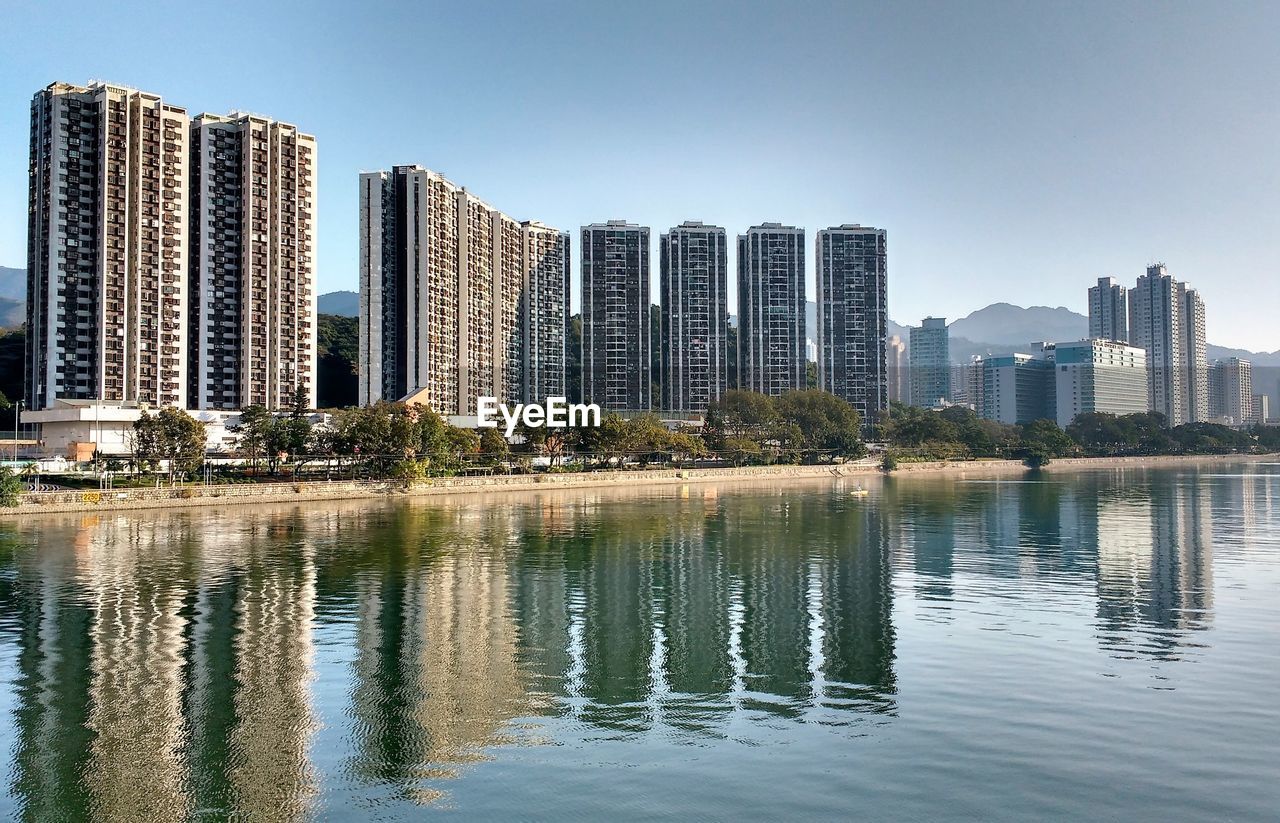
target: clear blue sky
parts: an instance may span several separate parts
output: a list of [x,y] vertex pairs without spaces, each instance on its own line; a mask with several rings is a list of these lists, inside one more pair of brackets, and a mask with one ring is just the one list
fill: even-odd
[[1204,293],[1212,342],[1256,349],[1280,349],[1276,317],[1280,298],[1280,5],[1220,3],[931,3],[927,4],[469,3],[41,3],[0,0],[0,264],[24,266],[29,100],[48,82],[102,79],[154,91],[193,112],[244,109],[291,121],[319,137],[320,290],[355,289],[357,172],[416,162],[440,171],[510,215],[575,230],[582,224],[620,216],[661,230],[689,218],[718,223],[734,234],[760,221],[783,221],[810,231],[849,221],[889,230],[891,316],[913,324],[928,313],[956,317],[993,301],[1085,308],[1085,288],[1103,274],[1131,281],[1157,258]]

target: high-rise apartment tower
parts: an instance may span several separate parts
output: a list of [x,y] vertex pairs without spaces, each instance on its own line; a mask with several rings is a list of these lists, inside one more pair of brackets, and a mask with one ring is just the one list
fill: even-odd
[[871,424],[888,405],[889,395],[885,351],[887,321],[886,232],[882,229],[847,224],[819,231],[816,239],[818,387],[840,397],[858,409],[865,424]]
[[622,219],[581,227],[581,284],[583,401],[599,404],[605,410],[638,411],[651,409],[651,365],[649,228],[628,223]]
[[738,237],[738,376],[740,388],[772,395],[805,388],[806,383],[804,229],[773,223],[765,223],[751,228]]
[[189,353],[189,402],[193,408],[232,410],[258,404],[273,409],[288,408],[299,395],[308,409],[316,403],[316,332],[315,251],[316,237],[316,140],[292,125],[245,113],[222,116],[201,114],[191,126],[191,197]]
[[183,407],[187,406],[188,218],[188,116],[185,109],[165,103],[158,95],[100,82],[84,87],[55,82],[35,95],[31,105],[29,188],[27,341],[25,360],[27,408],[40,411],[62,400]]
[[1128,341],[1128,322],[1127,291],[1114,277],[1099,278],[1096,285],[1088,289],[1089,311],[1089,338],[1124,342]]
[[668,411],[704,412],[710,403],[719,399],[727,387],[728,374],[727,355],[728,314],[727,291],[727,241],[725,229],[696,222],[685,222],[660,236],[661,368],[661,408]]

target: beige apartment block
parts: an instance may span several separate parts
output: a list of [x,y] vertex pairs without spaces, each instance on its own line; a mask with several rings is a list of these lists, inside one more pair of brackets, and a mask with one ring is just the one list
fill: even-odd
[[188,308],[188,116],[185,109],[165,103],[159,95],[105,83],[80,86],[57,82],[35,94],[31,105],[26,390],[27,409],[41,410],[63,399],[183,407],[187,402],[185,322]]
[[194,297],[189,326],[191,339],[190,394],[192,408],[235,409],[255,404],[278,410],[291,406],[299,389],[309,409],[316,404],[316,139],[294,126],[256,115],[235,113],[225,116],[202,114],[192,123],[192,243],[191,266]]
[[[359,396],[361,404],[416,396],[441,415],[474,415],[478,397],[491,396],[512,403],[528,397],[529,362],[537,361],[532,377],[540,387],[556,381],[563,387],[564,356],[563,339],[567,273],[567,236],[540,224],[518,222],[437,173],[420,166],[396,166],[392,170],[360,174],[360,341]],[[554,348],[547,337],[559,333],[562,341]]]

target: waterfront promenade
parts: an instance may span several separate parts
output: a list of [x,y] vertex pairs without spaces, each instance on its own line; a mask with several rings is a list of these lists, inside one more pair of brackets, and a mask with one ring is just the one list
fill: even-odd
[[[342,500],[396,496],[427,496],[490,492],[686,484],[700,482],[736,482],[871,476],[882,474],[877,461],[865,460],[843,464],[754,466],[674,469],[664,468],[532,474],[497,474],[480,476],[431,478],[419,481],[385,480],[314,482],[269,482],[238,484],[188,484],[171,487],[94,490],[47,491],[23,494],[18,507],[0,508],[0,517],[37,514],[114,510],[137,510],[180,507],[236,506],[297,501]],[[1280,459],[1275,455],[1199,455],[1057,459],[1039,471],[1055,472],[1093,469],[1207,465]],[[1021,473],[1031,471],[1018,460],[972,460],[901,463],[892,475],[945,474],[960,476]]]

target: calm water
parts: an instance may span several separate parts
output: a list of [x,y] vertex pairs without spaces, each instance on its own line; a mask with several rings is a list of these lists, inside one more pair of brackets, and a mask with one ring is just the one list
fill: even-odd
[[0,781],[0,817],[48,821],[87,819],[411,819],[442,814],[456,818],[625,819],[665,814],[687,818],[1025,819],[1034,817],[1276,820],[1280,812],[1280,465],[1243,464],[1198,471],[1110,471],[1046,475],[1042,482],[945,478],[874,481],[868,499],[853,498],[847,481],[476,497],[427,501],[0,520],[0,740],[7,752]]

